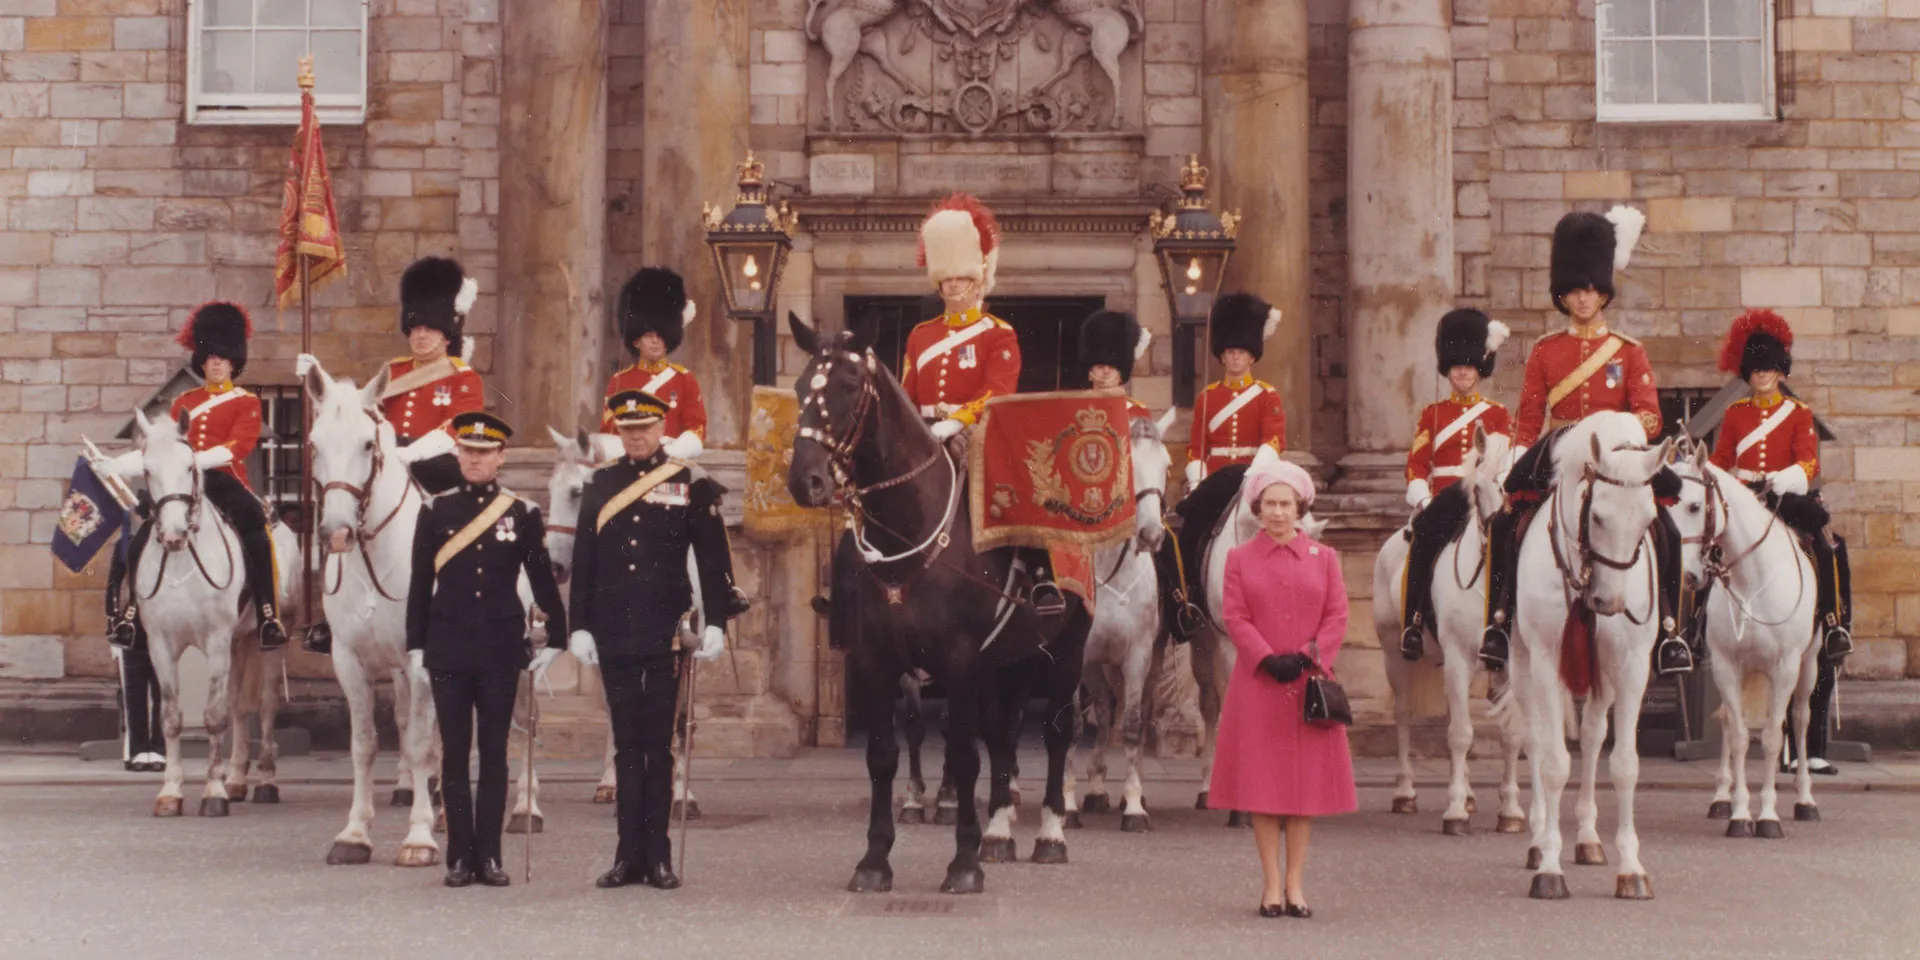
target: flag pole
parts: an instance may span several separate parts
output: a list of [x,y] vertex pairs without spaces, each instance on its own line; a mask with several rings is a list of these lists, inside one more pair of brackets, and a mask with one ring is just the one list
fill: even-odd
[[[303,418],[301,441],[300,503],[302,520],[300,543],[302,594],[302,614],[308,627],[320,620],[314,607],[314,572],[313,543],[318,520],[317,507],[312,496],[312,449],[310,438],[313,421],[312,395],[303,382],[300,386]],[[311,355],[313,350],[310,266],[308,257],[299,251],[297,238],[294,251],[298,266],[301,309],[301,353]],[[313,57],[309,54],[300,58],[297,82],[302,92],[303,108],[311,99],[316,80],[313,70]],[[311,115],[310,111],[302,109],[304,115]]]

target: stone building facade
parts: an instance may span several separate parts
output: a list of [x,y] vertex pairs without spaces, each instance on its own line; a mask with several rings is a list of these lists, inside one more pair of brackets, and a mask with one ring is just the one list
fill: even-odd
[[[400,350],[395,307],[398,273],[418,255],[454,255],[480,280],[477,363],[523,436],[588,423],[604,377],[622,357],[608,314],[620,282],[643,262],[677,266],[702,310],[680,354],[708,388],[713,448],[740,447],[749,399],[750,332],[725,320],[698,218],[702,202],[730,203],[734,167],[750,149],[802,221],[779,299],[802,317],[838,325],[852,308],[906,304],[927,289],[913,262],[913,230],[932,196],[963,187],[993,203],[1008,229],[998,294],[1025,299],[1034,322],[1070,341],[1070,311],[1093,301],[1136,312],[1156,341],[1134,376],[1134,394],[1158,410],[1173,402],[1170,322],[1145,221],[1168,203],[1190,154],[1209,167],[1214,205],[1245,215],[1227,286],[1257,290],[1287,314],[1259,369],[1284,391],[1292,450],[1326,477],[1356,614],[1346,671],[1370,716],[1386,712],[1365,605],[1373,545],[1400,517],[1397,475],[1413,412],[1443,389],[1431,372],[1431,322],[1454,302],[1480,305],[1516,329],[1491,392],[1511,401],[1528,341],[1558,324],[1546,294],[1547,237],[1561,213],[1625,202],[1648,211],[1650,224],[1609,319],[1647,343],[1663,388],[1715,389],[1717,338],[1745,306],[1782,308],[1800,332],[1795,385],[1839,434],[1826,449],[1827,496],[1854,549],[1861,649],[1848,666],[1857,678],[1920,676],[1920,461],[1906,446],[1920,424],[1920,231],[1920,4],[1912,0],[1764,0],[1777,119],[1734,122],[1600,122],[1595,0],[1121,0],[1108,2],[745,0],[369,0],[363,119],[325,128],[351,273],[317,295],[315,350],[335,373],[365,371]],[[182,364],[172,336],[195,305],[216,295],[250,305],[259,330],[247,381],[290,385],[297,319],[271,310],[272,259],[290,125],[188,121],[195,24],[184,0],[0,0],[0,329],[0,678],[0,717],[26,716],[6,704],[96,701],[111,667],[101,638],[100,572],[69,576],[46,553],[79,436],[109,438]],[[736,536],[745,584],[760,602],[738,633],[739,656],[711,678],[714,746],[732,753],[782,753],[845,733],[837,663],[809,609],[825,546],[810,535],[762,542]],[[325,661],[293,652],[289,670],[312,698],[328,696]],[[539,454],[532,444],[515,462],[522,488],[538,489]],[[718,448],[708,458],[723,477],[738,475],[740,454]],[[596,691],[570,686],[584,730]],[[783,384],[802,360],[782,337]]]

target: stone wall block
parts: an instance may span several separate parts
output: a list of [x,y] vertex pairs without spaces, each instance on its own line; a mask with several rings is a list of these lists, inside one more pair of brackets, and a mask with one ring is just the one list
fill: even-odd
[[[65,676],[63,644],[60,637],[51,635],[0,635],[0,677],[31,680],[57,680]],[[50,562],[43,555],[39,564],[45,566]]]
[[1684,232],[1722,232],[1733,230],[1734,199],[1725,197],[1669,197],[1648,200],[1647,211],[1648,218],[1647,231],[1657,233]]

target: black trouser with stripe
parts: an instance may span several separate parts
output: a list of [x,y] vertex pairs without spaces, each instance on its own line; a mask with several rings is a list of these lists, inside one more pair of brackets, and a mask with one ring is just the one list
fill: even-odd
[[[441,785],[447,821],[448,844],[446,858],[449,865],[462,861],[471,869],[489,861],[500,862],[508,783],[507,748],[520,672],[515,670],[480,673],[435,671],[431,675],[432,694],[443,742]],[[480,760],[477,792],[470,781],[469,753],[477,729]]]
[[659,864],[671,865],[671,843],[669,832],[672,806],[673,770],[672,742],[679,684],[674,655],[651,658],[603,660],[601,667],[615,748],[618,843],[615,859],[646,873]]

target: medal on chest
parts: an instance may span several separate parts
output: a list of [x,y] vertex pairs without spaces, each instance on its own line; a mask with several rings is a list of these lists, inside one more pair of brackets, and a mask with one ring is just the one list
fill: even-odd
[[686,506],[690,503],[689,496],[690,485],[682,482],[659,483],[643,497],[646,502],[664,506]]
[[1617,389],[1624,379],[1624,368],[1622,362],[1614,361],[1606,364],[1604,368],[1605,386],[1609,389]]
[[435,387],[432,401],[433,405],[441,407],[451,406],[452,400],[452,389],[450,385],[444,384]]
[[496,539],[503,542],[517,541],[517,532],[514,516],[506,515],[495,523],[494,532]]
[[957,365],[960,369],[971,369],[977,367],[978,363],[977,354],[975,345],[970,344],[960,347]]

